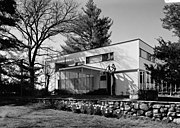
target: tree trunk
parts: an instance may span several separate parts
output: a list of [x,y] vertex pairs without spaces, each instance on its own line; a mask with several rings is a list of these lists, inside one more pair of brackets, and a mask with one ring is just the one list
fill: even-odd
[[34,93],[35,87],[34,83],[35,83],[34,77],[35,78],[34,65],[31,65],[30,68],[30,91],[32,92],[31,95],[35,94]]
[[47,96],[49,92],[48,88],[49,88],[50,75],[48,74],[46,74],[45,78],[46,76],[46,85],[45,87],[46,93]]

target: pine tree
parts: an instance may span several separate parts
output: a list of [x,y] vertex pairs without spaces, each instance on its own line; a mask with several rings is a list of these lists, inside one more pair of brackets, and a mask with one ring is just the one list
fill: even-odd
[[4,27],[7,26],[14,27],[16,22],[18,21],[18,20],[15,15],[16,6],[16,2],[13,0],[1,0],[0,3],[0,50],[4,50],[12,48],[18,47],[17,44],[19,41],[15,38],[9,34],[9,30]]
[[[15,16],[16,4],[17,3],[13,0],[1,0],[0,3],[0,51],[3,52],[1,51],[6,51],[8,49],[13,49],[18,48],[18,43],[19,41],[15,38],[9,34],[9,30],[5,28],[5,26],[8,27],[6,26],[10,27],[14,27],[16,22],[18,21]],[[8,60],[9,59],[5,56],[1,54],[0,55],[0,73],[2,74],[4,72],[2,67],[5,66],[7,65],[3,63],[6,63]]]
[[101,9],[97,8],[98,7],[94,4],[93,0],[89,0],[87,4],[86,5],[86,9],[82,8],[83,12],[83,13],[79,15],[79,19],[71,26],[72,28],[72,33],[68,35],[67,36],[67,40],[65,41],[66,45],[61,46],[65,54],[91,49],[105,46],[109,45],[111,42],[111,40],[109,39],[111,35],[111,31],[110,33],[109,30],[112,24],[112,20],[108,17],[104,17],[102,18],[100,17],[101,11]]

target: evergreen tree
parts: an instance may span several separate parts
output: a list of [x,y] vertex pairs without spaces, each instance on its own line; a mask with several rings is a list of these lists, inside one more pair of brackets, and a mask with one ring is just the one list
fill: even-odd
[[164,7],[164,11],[165,17],[160,20],[164,23],[162,25],[164,29],[166,29],[173,32],[173,34],[179,38],[180,38],[180,5],[178,4],[169,4],[171,5],[167,5]]
[[16,22],[18,21],[15,15],[16,13],[15,14],[16,8],[16,2],[13,0],[1,0],[0,3],[0,50],[6,50],[12,48],[16,48],[14,47],[18,48],[18,45],[17,45],[19,41],[13,36],[9,34],[9,29],[6,29],[5,26],[7,26],[14,27]]
[[71,26],[72,28],[72,33],[67,35],[67,40],[65,41],[66,45],[61,46],[65,54],[76,52],[80,51],[85,50],[96,48],[106,46],[110,44],[111,40],[109,39],[111,35],[111,31],[110,33],[109,30],[112,24],[112,20],[108,17],[106,17],[100,18],[101,10],[94,4],[93,0],[89,0],[87,4],[86,5],[86,9],[82,8],[83,12],[83,13],[79,15],[79,19]]
[[10,72],[9,73],[9,69],[12,69],[12,62],[14,66],[15,65],[14,60],[10,59],[10,57],[6,55],[2,54],[2,52],[5,52],[15,50],[15,51],[20,50],[21,42],[11,34],[10,35],[10,31],[9,27],[14,27],[16,22],[18,22],[18,19],[16,17],[16,2],[13,0],[0,0],[0,52],[1,50],[0,59],[0,82],[2,82],[2,77],[1,79],[2,74],[4,75],[8,75],[12,73],[14,73],[14,71]]
[[[156,65],[149,65],[151,66],[146,65],[147,68],[150,72],[151,70],[151,75],[152,77],[156,82],[157,83],[161,84],[162,82],[163,81],[167,83],[174,84],[178,84],[180,81],[180,40],[177,42],[166,41],[161,38],[159,39],[158,40],[159,44],[160,45],[155,47],[154,57],[157,59]],[[180,5],[178,4],[170,4],[172,5],[167,5],[164,7],[164,11],[165,17],[161,19],[163,28],[173,32],[176,37],[180,38]]]

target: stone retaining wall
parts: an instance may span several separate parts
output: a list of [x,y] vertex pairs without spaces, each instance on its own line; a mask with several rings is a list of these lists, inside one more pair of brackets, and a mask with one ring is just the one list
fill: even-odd
[[143,117],[147,117],[152,119],[155,120],[170,122],[180,123],[180,102],[167,102],[147,101],[129,101],[109,100],[85,100],[79,99],[81,100],[75,99],[41,99],[41,101],[52,106],[54,108],[62,110],[71,111],[75,112],[76,113],[82,113],[87,114],[102,115],[108,117],[114,117],[118,118],[125,115],[132,116]]

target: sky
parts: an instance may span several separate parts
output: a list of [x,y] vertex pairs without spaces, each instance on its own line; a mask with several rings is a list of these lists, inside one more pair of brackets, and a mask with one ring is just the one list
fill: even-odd
[[[101,16],[108,17],[112,19],[113,20],[113,24],[111,27],[110,31],[112,31],[111,39],[112,43],[116,43],[125,41],[139,38],[141,39],[152,46],[157,46],[158,44],[157,38],[161,37],[166,40],[175,41],[177,40],[177,38],[173,36],[173,33],[167,30],[162,28],[162,23],[160,19],[164,17],[163,11],[163,7],[167,4],[164,0],[94,0],[94,2],[97,6],[102,11]],[[77,2],[81,4],[79,8],[84,7],[88,0],[76,0]]]

